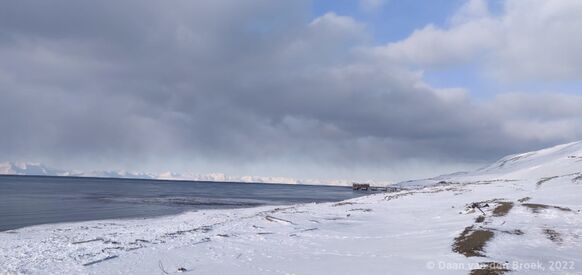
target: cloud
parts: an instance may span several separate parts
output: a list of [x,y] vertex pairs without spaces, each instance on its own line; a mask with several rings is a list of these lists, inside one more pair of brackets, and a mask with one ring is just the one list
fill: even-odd
[[470,0],[453,15],[448,26],[440,27],[429,25],[416,31],[406,39],[376,49],[378,54],[391,60],[419,66],[442,67],[474,62],[482,65],[487,73],[502,81],[579,81],[582,70],[582,55],[579,50],[582,45],[580,31],[582,27],[582,19],[579,15],[582,10],[582,2],[573,0],[544,1],[540,0],[507,0],[503,2],[502,9],[498,14],[490,13],[485,0]]
[[387,0],[359,0],[359,4],[360,8],[361,9],[366,12],[374,12],[379,10],[385,5]]
[[[488,161],[504,154],[563,141],[578,136],[579,115],[571,103],[580,100],[577,96],[565,99],[544,95],[535,100],[527,96],[501,97],[486,103],[473,102],[466,90],[453,87],[436,89],[425,83],[421,73],[403,64],[403,60],[428,65],[463,61],[479,52],[497,47],[498,30],[487,27],[500,21],[471,8],[467,13],[469,18],[481,13],[478,21],[461,19],[449,31],[429,26],[405,41],[378,50],[365,25],[350,17],[329,13],[312,19],[309,1],[171,1],[82,2],[52,0],[41,4],[24,0],[5,5],[0,13],[0,127],[0,154],[8,160],[39,160],[62,167],[99,169],[152,167],[162,170],[181,168],[200,173],[219,171],[236,175],[249,174],[332,178],[350,176],[390,177],[406,170],[413,176],[411,166],[423,167],[424,175],[456,167],[458,163]],[[526,116],[539,111],[518,106],[522,98],[538,102],[554,102],[553,108],[544,108],[544,118],[530,119]],[[535,135],[541,128],[560,126],[555,133]],[[424,54],[423,44],[435,46]],[[391,58],[377,58],[379,50]]]
[[582,102],[582,96],[553,93],[539,93],[535,94],[527,93],[508,93],[499,95],[491,102],[487,104],[484,108],[497,115],[502,119],[502,127],[507,134],[518,140],[528,140],[549,141],[558,142],[562,140],[578,140],[582,135],[582,111],[579,107]]

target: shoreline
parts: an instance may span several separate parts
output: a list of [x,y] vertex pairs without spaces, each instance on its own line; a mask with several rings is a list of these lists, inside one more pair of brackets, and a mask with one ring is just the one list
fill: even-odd
[[[548,208],[548,215],[541,216],[530,211],[517,200],[528,195],[533,198],[529,203],[556,203],[533,194],[537,181],[526,180],[514,182],[471,183],[459,185],[439,185],[355,198],[339,202],[313,203],[279,206],[262,206],[250,208],[205,210],[149,219],[112,220],[44,225],[24,228],[14,233],[0,233],[0,257],[6,264],[0,268],[0,273],[54,274],[61,273],[95,274],[112,273],[155,274],[161,273],[160,264],[169,273],[185,270],[205,274],[227,273],[250,274],[294,273],[303,274],[322,273],[351,274],[358,272],[377,274],[405,272],[412,274],[431,272],[438,274],[466,274],[467,270],[427,269],[428,262],[458,263],[473,266],[489,259],[497,262],[503,259],[524,261],[538,259],[542,254],[519,254],[525,240],[533,241],[539,251],[553,251],[553,257],[572,261],[582,250],[582,244],[574,242],[572,246],[556,248],[554,243],[540,241],[535,229],[554,225],[563,238],[580,231],[582,223],[578,211],[565,212],[557,208]],[[478,213],[466,206],[484,200],[502,197],[516,206],[503,217],[487,219],[488,227],[500,232],[520,229],[525,235],[507,235],[495,232],[495,237],[487,242],[484,257],[467,257],[454,251],[452,247],[455,237],[475,222]],[[561,205],[582,207],[572,196]],[[565,179],[552,193],[571,183]],[[493,207],[483,209],[489,216],[493,217]],[[556,214],[561,215],[559,221],[553,221]],[[562,225],[564,216],[570,222]],[[515,191],[516,183],[523,191]]]
[[[528,155],[530,159],[508,161],[503,159],[487,168],[473,173],[446,176],[406,183],[403,190],[354,198],[339,202],[309,203],[280,206],[262,206],[250,208],[202,210],[157,218],[66,223],[28,227],[10,233],[0,232],[0,274],[151,274],[189,272],[200,274],[422,274],[459,274],[491,272],[516,274],[533,272],[540,273],[576,273],[582,269],[582,210],[579,157],[578,146],[564,152],[564,145]],[[553,262],[568,263],[556,270]],[[528,263],[541,263],[534,266]]]

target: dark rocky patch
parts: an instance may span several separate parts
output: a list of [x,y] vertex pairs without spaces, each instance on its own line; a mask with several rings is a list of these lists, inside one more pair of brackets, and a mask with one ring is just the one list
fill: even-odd
[[351,209],[347,211],[355,211],[368,212],[372,212],[372,209],[368,208],[354,208],[356,209]]
[[519,201],[517,202],[523,203],[528,201],[532,198],[530,197],[525,197],[517,200]]
[[499,202],[498,204],[493,211],[493,216],[497,217],[501,217],[507,215],[512,208],[513,208],[514,204],[513,202]]
[[560,233],[552,229],[543,229],[543,232],[546,236],[546,238],[553,242],[558,244],[562,244],[564,242]]
[[468,226],[470,227],[466,227],[462,233],[454,239],[452,250],[457,253],[464,255],[467,257],[484,256],[483,250],[488,241],[492,239],[494,235],[493,231],[482,229],[476,229],[472,226]]
[[477,269],[471,270],[470,275],[500,275],[510,271],[510,270],[506,268],[503,264],[501,264],[494,262],[483,262],[485,263],[480,263],[481,268]]
[[334,207],[346,205],[352,205],[356,203],[350,202],[339,202],[332,205]]
[[556,178],[558,178],[558,176],[553,176],[551,177],[545,177],[540,179],[536,184],[539,188],[543,183],[544,183]]
[[519,229],[511,230],[503,230],[492,228],[485,228],[485,229],[493,231],[507,234],[516,235],[522,235],[526,234],[521,230]]
[[531,203],[524,203],[522,205],[530,209],[534,213],[539,213],[542,211],[540,210],[549,209],[555,209],[568,212],[569,212],[573,211],[569,208],[564,207],[547,205],[543,204]]

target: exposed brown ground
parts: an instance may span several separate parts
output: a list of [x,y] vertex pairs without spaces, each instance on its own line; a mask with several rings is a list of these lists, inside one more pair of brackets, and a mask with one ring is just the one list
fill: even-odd
[[481,268],[477,269],[471,270],[470,275],[500,275],[505,273],[511,270],[504,268],[502,264],[497,263],[493,262],[484,262],[486,263],[481,263]]
[[493,211],[493,216],[500,217],[507,215],[512,208],[513,208],[514,204],[513,202],[499,202],[499,204]]
[[540,213],[542,211],[540,210],[549,209],[555,209],[568,212],[573,211],[569,208],[542,204],[532,203],[526,203],[522,204],[522,205],[529,208],[532,212],[536,213]]
[[459,236],[454,239],[453,247],[453,251],[466,256],[467,257],[481,256],[485,256],[483,253],[483,249],[488,241],[492,239],[494,235],[493,231],[481,229],[476,229],[472,226],[464,228],[464,230]]

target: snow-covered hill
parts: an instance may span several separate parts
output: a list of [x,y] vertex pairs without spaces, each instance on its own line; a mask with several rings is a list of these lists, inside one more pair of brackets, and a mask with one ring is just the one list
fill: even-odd
[[541,150],[508,156],[503,158],[489,166],[483,168],[473,173],[475,175],[485,175],[489,176],[494,175],[508,179],[527,179],[547,177],[571,174],[580,172],[580,168],[582,164],[582,141],[578,141]]
[[536,151],[506,156],[490,165],[471,172],[462,172],[421,180],[415,180],[403,182],[396,185],[407,188],[436,184],[440,182],[468,182],[497,180],[501,181],[540,180],[556,177],[566,177],[578,175],[582,172],[582,141],[572,142]]
[[400,183],[402,189],[387,193],[371,195],[337,203],[308,204],[283,207],[264,207],[243,209],[198,211],[175,216],[149,219],[99,221],[36,226],[0,233],[0,274],[171,274],[179,272],[192,272],[198,274],[504,274],[582,274],[582,142],[576,142],[533,152],[506,157],[489,166],[474,172],[452,174],[425,180]]

